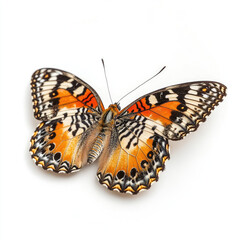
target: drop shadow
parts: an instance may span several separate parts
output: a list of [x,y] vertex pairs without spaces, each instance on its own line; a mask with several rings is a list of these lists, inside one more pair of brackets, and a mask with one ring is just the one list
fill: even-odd
[[142,199],[145,195],[148,190],[139,192],[138,194],[123,193],[116,191],[110,190],[105,186],[99,183],[97,179],[95,182],[97,188],[97,184],[100,192],[103,193],[109,197],[114,199],[131,200],[138,199]]

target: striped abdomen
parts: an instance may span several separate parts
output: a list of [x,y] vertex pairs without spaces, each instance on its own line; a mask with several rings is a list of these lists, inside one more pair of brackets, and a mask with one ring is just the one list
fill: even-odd
[[89,164],[95,161],[99,157],[102,152],[104,146],[104,142],[105,136],[106,136],[104,132],[100,132],[95,141],[92,148],[89,152],[88,155],[88,159],[87,161]]

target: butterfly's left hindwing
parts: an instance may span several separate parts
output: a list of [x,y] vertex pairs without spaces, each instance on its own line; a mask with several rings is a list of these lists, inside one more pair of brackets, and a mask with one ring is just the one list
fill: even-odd
[[153,131],[143,131],[144,126],[136,122],[129,120],[120,121],[116,125],[115,129],[112,132],[109,141],[109,149],[105,149],[99,159],[99,167],[97,175],[100,183],[106,186],[111,190],[116,190],[120,192],[129,192],[135,194],[142,190],[150,188],[151,183],[158,180],[158,173],[164,169],[165,162],[169,157],[169,149],[168,140],[164,137],[159,135]]

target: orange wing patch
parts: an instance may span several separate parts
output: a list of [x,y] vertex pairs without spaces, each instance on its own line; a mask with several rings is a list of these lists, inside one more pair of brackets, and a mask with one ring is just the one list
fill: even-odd
[[[196,82],[180,84],[155,91],[144,96],[138,99],[121,111],[120,115],[124,117],[128,116],[132,119],[143,122],[149,129],[154,128],[160,134],[172,140],[180,140],[188,133],[197,129],[200,122],[204,122],[206,118],[220,101],[221,102],[226,93],[226,88],[223,84],[216,82],[207,81],[203,82]],[[141,116],[140,118],[135,116]]]
[[[166,139],[156,134],[149,137],[146,143],[140,140],[136,146],[131,146],[128,150],[125,146],[118,142],[117,146],[112,149],[112,153],[110,153],[107,159],[100,156],[99,160],[100,163],[97,175],[100,183],[106,186],[111,190],[117,190],[120,192],[129,192],[135,194],[141,190],[150,188],[151,183],[158,180],[158,175],[159,171],[163,170],[165,161],[169,156],[167,139]],[[128,137],[130,142],[131,137]]]
[[62,89],[60,89],[56,91],[58,93],[56,97],[54,97],[54,98],[58,97],[59,101],[58,104],[57,104],[60,109],[63,108],[74,108],[87,107],[82,102],[78,101],[78,99],[72,95],[66,90]]
[[[37,128],[32,137],[30,150],[33,158],[37,165],[41,166],[47,170],[51,170],[55,172],[62,172],[67,173],[75,171],[79,169],[87,163],[87,153],[91,147],[95,138],[98,134],[99,130],[94,123],[96,120],[96,116],[86,112],[81,113],[77,110],[74,114],[63,119],[54,119],[51,121],[46,122],[42,122]],[[88,119],[88,122],[80,121],[83,117]],[[88,135],[92,134],[92,137],[90,137],[85,140],[86,133]]]
[[101,114],[104,109],[104,107],[101,100],[95,91],[86,83],[72,74],[60,70],[54,69],[38,69],[32,76],[31,86],[32,92],[32,99],[35,119],[46,121],[49,120],[57,116],[59,110],[65,108],[70,109],[83,107],[88,108],[97,113]]
[[87,106],[92,106],[90,107],[96,108],[98,105],[98,103],[92,92],[88,89],[87,88],[85,94],[78,97],[79,102],[80,101]]

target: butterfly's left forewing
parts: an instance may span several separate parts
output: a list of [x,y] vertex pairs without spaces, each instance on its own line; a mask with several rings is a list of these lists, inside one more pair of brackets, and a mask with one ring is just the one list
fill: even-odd
[[40,69],[33,74],[31,83],[33,103],[34,115],[37,119],[42,120],[32,136],[30,151],[36,164],[47,170],[51,170],[57,172],[64,172],[68,173],[78,170],[87,163],[87,154],[93,144],[95,139],[100,132],[98,122],[104,108],[100,98],[94,90],[86,83],[72,74],[67,72],[55,69]]
[[188,133],[197,129],[199,125],[199,123],[204,121],[218,103],[221,102],[226,94],[226,88],[222,83],[206,81],[204,82],[194,82],[181,84],[168,87],[151,93],[144,96],[137,100],[121,111],[120,116],[124,118],[129,117],[134,120],[142,122],[145,121],[146,128],[155,129],[159,134],[164,136],[171,140],[180,140]]

